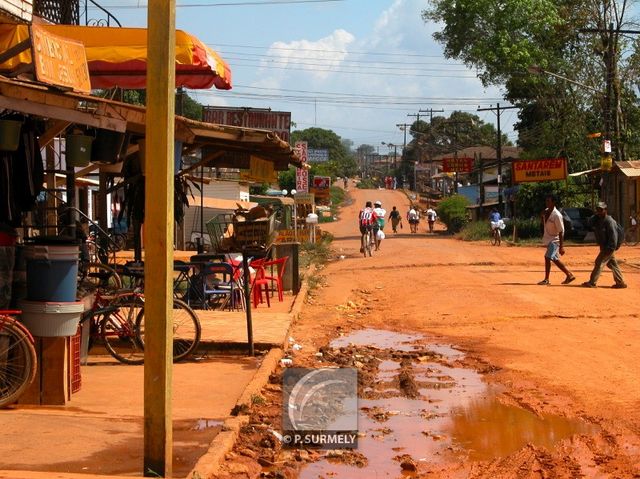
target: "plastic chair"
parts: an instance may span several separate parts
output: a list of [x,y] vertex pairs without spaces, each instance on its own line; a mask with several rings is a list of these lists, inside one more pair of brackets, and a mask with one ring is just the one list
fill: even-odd
[[266,299],[267,306],[270,307],[269,291],[270,287],[270,281],[266,278],[264,269],[259,263],[258,265],[255,261],[251,263],[251,267],[255,269],[255,273],[251,285],[251,294],[254,308],[257,308],[258,304],[264,302],[262,295],[263,291]]
[[[273,287],[274,282],[277,289],[279,301],[282,302],[283,300],[283,288],[282,279],[284,275],[286,263],[288,259],[288,256],[284,256],[284,257],[273,260],[263,262],[262,264],[263,268],[271,268],[272,275],[265,275],[265,279],[269,280],[272,287]],[[276,276],[273,275],[273,269],[274,265],[276,268]]]
[[236,299],[236,284],[234,278],[234,269],[231,264],[223,262],[216,262],[212,263],[206,263],[203,267],[201,273],[203,288],[203,292],[206,298],[205,305],[210,306],[213,300],[218,300],[220,296],[225,297],[220,307],[223,308],[230,304],[230,309],[235,309]]

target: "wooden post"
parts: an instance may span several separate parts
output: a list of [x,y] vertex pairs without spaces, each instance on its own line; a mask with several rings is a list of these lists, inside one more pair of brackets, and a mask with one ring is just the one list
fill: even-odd
[[151,0],[148,5],[148,35],[146,137],[145,250],[145,322],[144,413],[144,475],[151,477],[172,477],[172,310],[173,302],[172,289],[174,221],[173,215],[174,189],[174,134],[175,108],[174,99],[175,77],[175,0]]

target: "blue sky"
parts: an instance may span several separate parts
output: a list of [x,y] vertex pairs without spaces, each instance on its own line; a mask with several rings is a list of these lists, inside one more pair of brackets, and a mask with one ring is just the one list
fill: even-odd
[[[290,112],[298,130],[314,126],[332,130],[355,145],[369,144],[380,148],[380,153],[387,153],[381,142],[403,144],[403,134],[395,124],[411,123],[420,109],[446,110],[435,114],[447,116],[454,110],[474,112],[484,121],[495,123],[495,113],[475,111],[499,103],[506,106],[499,89],[484,89],[474,73],[458,62],[444,60],[441,47],[430,38],[438,26],[423,23],[420,13],[429,3],[425,0],[351,0],[284,4],[258,0],[249,5],[243,0],[178,0],[176,11],[176,27],[191,33],[220,53],[232,69],[234,87],[231,91],[209,90],[192,90],[189,94],[205,105],[255,107]],[[146,26],[146,0],[102,0],[98,2],[115,14],[123,26]],[[517,110],[506,110],[501,117],[504,132],[513,140],[512,124],[517,118]]]

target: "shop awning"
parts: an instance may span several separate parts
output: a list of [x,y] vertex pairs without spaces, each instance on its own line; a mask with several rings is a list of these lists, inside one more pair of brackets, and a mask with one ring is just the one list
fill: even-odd
[[[245,209],[250,209],[258,205],[258,203],[246,201],[217,198],[206,197],[202,198],[202,207],[209,208],[231,210],[235,210],[241,207]],[[201,199],[200,196],[193,197],[188,196],[189,207],[200,207],[201,203]]]
[[[118,87],[132,89],[142,89],[146,87],[147,30],[142,28],[98,27],[65,25],[39,25],[44,29],[55,35],[82,42],[85,48],[92,89]],[[213,86],[219,89],[231,89],[231,71],[227,63],[214,51],[194,36],[177,29],[176,34],[176,87],[184,87],[194,89],[207,89]],[[1,24],[0,29],[0,51],[5,51],[29,38],[29,30],[27,25],[13,25]],[[32,63],[30,50],[26,50],[0,65],[0,73],[10,74]]]
[[640,161],[635,160],[633,161],[617,161],[613,164],[627,177],[632,178],[640,177]]

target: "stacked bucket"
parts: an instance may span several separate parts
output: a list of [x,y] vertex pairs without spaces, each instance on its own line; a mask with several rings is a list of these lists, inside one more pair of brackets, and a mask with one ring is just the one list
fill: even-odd
[[62,337],[75,335],[84,309],[84,303],[76,301],[79,248],[77,244],[59,241],[54,243],[32,244],[25,248],[25,254],[27,274],[27,298],[18,302],[18,306],[22,311],[22,321],[34,336],[45,337]]

